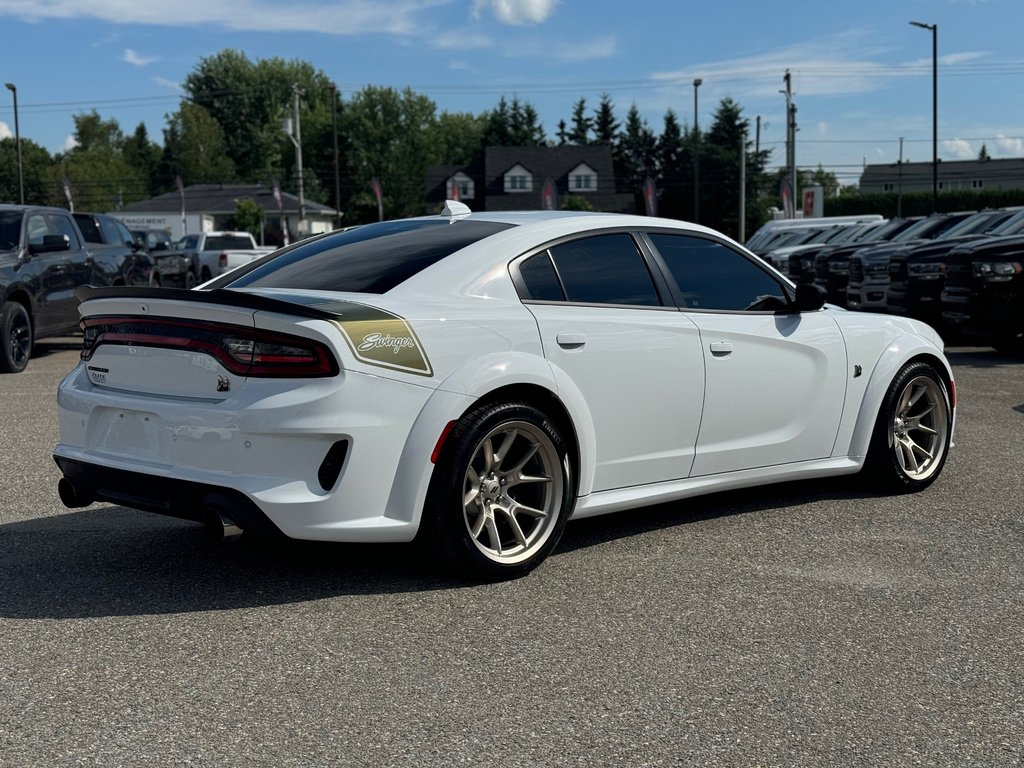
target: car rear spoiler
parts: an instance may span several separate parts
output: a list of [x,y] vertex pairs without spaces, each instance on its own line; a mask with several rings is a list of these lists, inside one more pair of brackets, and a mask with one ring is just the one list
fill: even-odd
[[112,298],[119,299],[155,299],[215,304],[287,314],[316,319],[337,320],[343,308],[352,306],[351,302],[336,302],[339,311],[333,312],[321,307],[332,304],[328,299],[318,306],[272,298],[254,293],[223,289],[200,290],[177,288],[113,286],[105,287],[83,286],[76,289],[76,295],[81,302],[98,299]]

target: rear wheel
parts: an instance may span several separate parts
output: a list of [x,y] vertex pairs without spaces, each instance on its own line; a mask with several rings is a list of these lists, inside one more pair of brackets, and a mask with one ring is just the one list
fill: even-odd
[[564,441],[556,426],[539,409],[524,403],[510,402],[483,406],[463,416],[449,434],[434,472],[424,512],[422,542],[427,548],[426,555],[464,574],[495,580],[520,577],[539,565],[557,545],[571,511],[573,492]]
[[922,362],[913,362],[903,367],[890,384],[879,412],[865,469],[884,490],[900,492],[918,491],[930,485],[940,474],[947,456],[952,432],[952,411],[945,382],[932,365]]
[[0,354],[0,372],[18,373],[24,370],[31,356],[33,345],[33,330],[30,316],[22,304],[15,301],[9,301],[0,306]]

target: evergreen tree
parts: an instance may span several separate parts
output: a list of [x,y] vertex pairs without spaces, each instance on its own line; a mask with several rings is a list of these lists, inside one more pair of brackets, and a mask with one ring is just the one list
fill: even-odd
[[594,143],[600,145],[614,146],[619,132],[619,123],[614,114],[614,105],[609,95],[604,93],[598,108],[595,112],[593,121]]
[[572,127],[567,136],[567,143],[578,146],[586,146],[590,144],[590,135],[593,125],[593,120],[586,115],[586,99],[581,97],[574,107],[572,117]]
[[627,191],[640,194],[645,177],[657,175],[657,139],[647,123],[640,115],[634,102],[627,114],[625,125],[619,136],[618,153],[620,160],[620,182]]

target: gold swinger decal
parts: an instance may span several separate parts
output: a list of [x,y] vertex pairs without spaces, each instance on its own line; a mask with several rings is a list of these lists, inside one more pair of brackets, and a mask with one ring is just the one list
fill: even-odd
[[431,377],[432,369],[412,328],[403,318],[383,310],[363,305],[346,303],[346,308],[336,322],[356,358],[364,363]]

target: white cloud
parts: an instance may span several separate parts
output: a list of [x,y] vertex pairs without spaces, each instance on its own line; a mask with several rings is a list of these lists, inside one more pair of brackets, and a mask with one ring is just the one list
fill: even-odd
[[0,140],[8,138],[13,138],[14,134],[8,125],[4,122],[0,120]]
[[160,87],[177,92],[181,92],[182,88],[181,84],[161,77],[153,77],[152,82]]
[[132,49],[126,48],[123,54],[123,60],[126,62],[135,66],[143,67],[160,60],[159,57],[150,56],[146,56],[138,53]]
[[942,147],[945,152],[957,159],[976,159],[977,153],[968,141],[959,139],[953,140],[947,140],[942,142]]
[[829,131],[829,124],[824,121],[819,121],[817,124],[817,133],[819,137],[823,137],[828,135]]
[[490,10],[502,23],[518,26],[543,23],[551,14],[557,4],[558,0],[474,0],[472,13],[475,18],[480,18],[484,9]]
[[441,5],[449,5],[454,0],[397,0],[385,3],[374,0],[338,0],[328,3],[306,0],[296,3],[282,3],[269,0],[220,0],[214,4],[206,0],[176,0],[171,10],[164,4],[119,0],[0,0],[0,15],[14,16],[29,21],[88,18],[120,24],[144,24],[164,26],[199,25],[251,31],[303,31],[342,35],[370,33],[414,34],[424,30],[423,12]]
[[999,154],[1014,156],[1019,156],[1024,155],[1024,139],[1008,137],[1002,134],[997,134],[996,139],[996,145],[1000,151]]
[[617,43],[615,37],[607,36],[587,42],[584,42],[563,46],[555,52],[555,57],[561,61],[570,62],[583,62],[611,58],[617,54]]
[[78,142],[73,135],[69,134],[66,138],[63,145],[63,151],[66,152],[78,146]]

